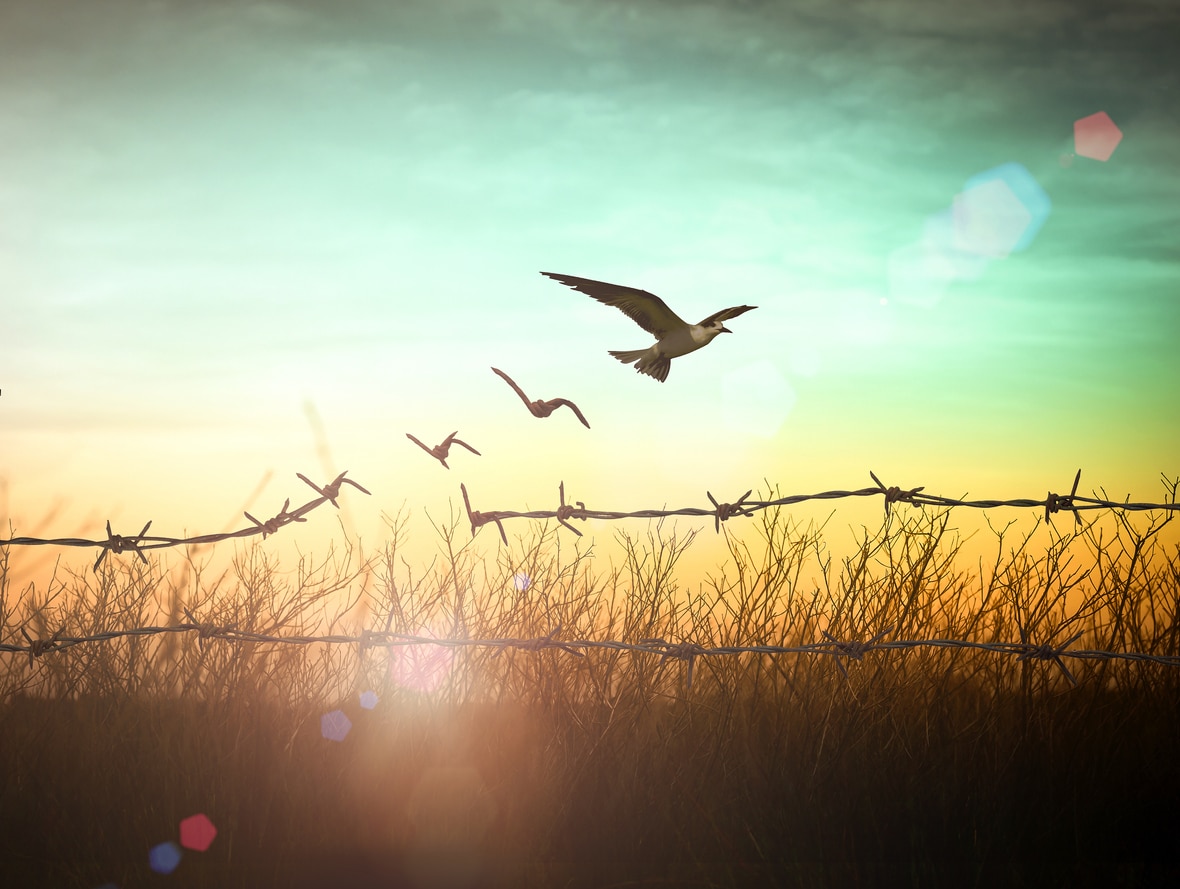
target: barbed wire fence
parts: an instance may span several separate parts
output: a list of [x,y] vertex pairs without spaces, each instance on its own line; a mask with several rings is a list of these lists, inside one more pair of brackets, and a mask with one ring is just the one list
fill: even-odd
[[691,642],[670,642],[664,639],[645,639],[635,643],[612,640],[560,639],[561,626],[544,636],[529,638],[460,639],[366,630],[357,635],[271,635],[192,621],[168,627],[143,627],[79,637],[63,636],[60,632],[47,639],[32,639],[25,633],[27,645],[0,643],[0,652],[26,653],[31,667],[35,659],[51,651],[62,651],[81,644],[174,633],[196,633],[202,645],[213,639],[234,643],[273,643],[304,646],[314,644],[357,646],[360,652],[376,647],[394,648],[421,644],[450,649],[467,648],[495,649],[497,655],[511,649],[534,652],[557,648],[575,657],[584,657],[587,650],[610,650],[659,656],[661,664],[670,660],[683,662],[687,668],[687,686],[691,689],[695,662],[699,658],[748,654],[763,655],[816,655],[832,657],[844,676],[848,676],[842,659],[861,662],[869,652],[927,648],[988,651],[1022,660],[1041,660],[1054,662],[1073,687],[1078,682],[1063,660],[1140,662],[1172,667],[1180,666],[1180,656],[1069,648],[1083,634],[1077,633],[1061,644],[990,643],[951,639],[919,639],[885,640],[892,627],[866,640],[839,640],[822,631],[825,640],[798,646],[753,645],[741,646],[706,646]]
[[1076,491],[1082,474],[1078,469],[1070,494],[1060,495],[1049,491],[1043,501],[1035,498],[966,500],[922,493],[925,485],[907,489],[896,486],[887,486],[870,470],[875,486],[852,490],[836,490],[812,494],[798,494],[765,501],[748,499],[754,490],[749,490],[733,503],[719,503],[710,491],[705,492],[714,508],[687,507],[676,509],[649,509],[631,512],[589,510],[582,501],[566,504],[563,483],[559,485],[559,507],[552,511],[495,511],[483,512],[472,509],[465,485],[460,486],[473,536],[483,524],[497,524],[503,542],[508,543],[502,521],[511,518],[555,518],[565,527],[579,536],[581,532],[568,523],[569,519],[591,519],[614,520],[629,518],[657,518],[677,516],[713,516],[718,533],[722,522],[736,516],[751,516],[759,510],[809,501],[883,495],[886,514],[894,503],[905,503],[915,506],[965,507],[983,509],[1002,507],[1044,508],[1046,521],[1051,521],[1052,515],[1062,511],[1072,512],[1076,524],[1081,524],[1080,510],[1111,509],[1129,511],[1163,510],[1173,512],[1180,509],[1175,497],[1180,480],[1170,482],[1164,477],[1171,499],[1164,503],[1134,503],[1079,496]]
[[[843,675],[847,676],[844,660],[861,661],[869,652],[923,649],[980,650],[1024,660],[1053,662],[1073,687],[1079,684],[1064,660],[1140,662],[1170,667],[1180,666],[1180,655],[1070,648],[1083,635],[1082,631],[1059,643],[1033,643],[1020,625],[1020,642],[983,642],[959,639],[888,639],[894,628],[890,626],[867,639],[841,640],[821,630],[824,640],[795,646],[767,645],[709,646],[690,641],[672,642],[659,637],[636,641],[560,639],[561,625],[545,635],[528,638],[447,638],[365,629],[358,635],[274,635],[248,631],[199,620],[185,607],[186,622],[168,626],[147,626],[80,636],[67,636],[62,629],[48,637],[34,639],[23,625],[20,629],[26,643],[0,642],[0,652],[26,654],[30,668],[39,657],[78,645],[157,635],[195,633],[202,648],[210,639],[233,643],[273,643],[289,645],[357,646],[360,654],[369,649],[424,645],[453,649],[466,648],[494,649],[496,657],[509,649],[534,653],[555,648],[580,659],[590,650],[610,650],[659,656],[661,666],[668,661],[682,662],[687,668],[687,687],[691,689],[696,660],[741,654],[831,656]],[[733,503],[721,503],[706,491],[713,508],[648,509],[630,512],[592,510],[580,501],[565,503],[564,482],[559,485],[559,507],[555,510],[481,512],[472,509],[465,485],[460,486],[473,537],[483,524],[496,523],[504,544],[508,544],[502,521],[513,518],[556,519],[562,526],[582,537],[568,520],[713,516],[718,533],[722,523],[736,516],[750,516],[763,509],[815,500],[883,496],[886,514],[893,504],[986,509],[1008,507],[1044,509],[1046,522],[1057,512],[1069,511],[1080,526],[1080,510],[1163,511],[1167,515],[1157,530],[1172,520],[1180,506],[1176,501],[1180,480],[1163,479],[1169,498],[1163,503],[1122,502],[1077,495],[1080,469],[1067,496],[1048,492],[1045,498],[965,500],[922,493],[924,485],[907,489],[884,485],[874,472],[869,472],[877,487],[794,495],[768,500],[749,500],[753,488]],[[264,538],[289,524],[306,521],[305,515],[327,502],[336,506],[342,485],[348,484],[367,494],[372,493],[342,473],[321,488],[301,473],[295,474],[320,495],[291,511],[289,497],[276,515],[264,522],[245,512],[252,525],[237,531],[180,538],[148,535],[150,520],[138,535],[113,534],[108,520],[106,540],[20,538],[0,539],[0,547],[42,545],[101,548],[92,570],[96,571],[108,553],[133,552],[146,563],[145,550],[192,544],[206,544],[258,535]]]
[[235,531],[179,538],[147,535],[153,521],[148,521],[138,535],[122,535],[113,533],[108,519],[106,525],[107,539],[61,538],[47,539],[27,537],[0,539],[0,546],[29,546],[96,547],[102,549],[92,568],[96,571],[108,553],[134,552],[146,563],[143,551],[187,545],[211,544],[231,539],[247,538],[260,534],[263,539],[290,523],[306,522],[305,515],[327,502],[339,509],[338,498],[342,484],[351,485],[366,494],[372,493],[356,482],[346,477],[346,470],[321,488],[301,473],[295,473],[299,478],[316,491],[320,496],[291,511],[288,497],[279,513],[264,522],[260,521],[248,512],[243,513],[254,525]]

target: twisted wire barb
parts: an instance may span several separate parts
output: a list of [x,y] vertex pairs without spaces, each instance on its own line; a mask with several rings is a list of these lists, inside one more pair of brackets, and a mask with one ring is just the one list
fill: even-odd
[[244,513],[245,517],[254,523],[261,531],[263,540],[271,533],[275,532],[284,525],[293,522],[307,522],[305,517],[288,513],[290,498],[286,498],[282,508],[278,514],[262,523],[248,512]]
[[894,627],[890,626],[866,641],[855,640],[851,641],[840,641],[825,631],[821,631],[823,636],[832,644],[832,653],[836,664],[844,677],[848,678],[847,670],[840,659],[842,655],[858,662],[862,660],[865,653],[875,648],[877,643],[892,631]]
[[322,489],[301,473],[295,473],[298,477],[319,494],[325,500],[332,503],[334,507],[339,508],[337,501],[341,485],[347,483],[367,494],[372,494],[358,483],[345,477],[346,471],[339,474],[333,481],[328,483]]
[[508,513],[483,513],[472,510],[465,485],[461,483],[461,492],[472,530],[473,537],[479,527],[490,521],[495,522],[498,528],[503,542],[507,544],[506,533],[501,522],[501,518],[512,515]]
[[1021,646],[1024,652],[1019,655],[1018,660],[1036,659],[1054,661],[1062,671],[1073,687],[1077,687],[1077,681],[1061,659],[1062,655],[1067,653],[1067,648],[1084,634],[1080,630],[1058,647],[1047,644],[1038,645],[1029,643],[1023,626],[1018,622],[1018,627],[1022,641]]
[[721,523],[731,517],[737,515],[752,517],[753,512],[744,507],[745,500],[751,494],[753,489],[749,489],[735,504],[725,503],[719,503],[709,491],[705,492],[714,506],[715,531],[719,533]]
[[45,652],[58,648],[60,638],[63,630],[59,629],[53,636],[48,639],[35,639],[31,638],[26,630],[22,625],[20,632],[29,644],[26,649],[28,653],[29,665],[31,667],[35,658],[39,657]]
[[870,475],[884,493],[884,507],[887,515],[889,514],[891,505],[897,502],[903,502],[915,505],[914,497],[926,486],[920,486],[907,490],[903,490],[897,486],[886,487],[870,469]]
[[499,657],[508,647],[533,652],[537,652],[547,648],[558,648],[578,657],[584,657],[584,653],[579,651],[571,645],[556,639],[562,628],[560,624],[545,636],[528,639],[507,639],[489,643],[493,645],[498,645],[498,649],[492,657]]
[[661,672],[664,665],[669,658],[684,661],[687,667],[686,688],[691,691],[695,658],[710,654],[710,650],[696,643],[688,642],[670,643],[660,638],[642,640],[640,644],[656,648],[660,654],[659,668]]
[[493,372],[507,382],[520,398],[532,415],[538,418],[548,418],[558,407],[565,406],[571,409],[583,425],[589,429],[590,425],[581,411],[576,404],[566,398],[555,398],[547,400],[530,400],[516,382],[501,370],[492,367]]
[[442,464],[444,468],[450,469],[446,461],[452,444],[458,444],[477,455],[482,456],[480,452],[469,444],[457,438],[458,429],[439,444],[433,447],[429,447],[409,432],[405,436]]
[[134,551],[143,563],[147,565],[147,560],[140,549],[140,543],[143,539],[152,522],[149,520],[144,526],[140,534],[128,537],[112,533],[110,522],[108,519],[106,523],[107,540],[98,544],[103,547],[92,569],[96,571],[108,552],[119,554],[125,551]]
[[560,504],[555,515],[559,523],[580,537],[583,533],[565,521],[570,518],[578,518],[585,522],[586,518],[585,512],[586,508],[583,501],[575,501],[577,509],[565,503],[564,486],[563,480],[559,485],[559,500]]
[[227,633],[236,631],[237,627],[236,622],[225,626],[218,626],[208,621],[198,621],[186,606],[182,606],[184,613],[189,620],[188,625],[181,625],[184,630],[195,630],[198,634],[198,647],[203,653],[206,640],[214,638],[227,638]]
[[1080,516],[1074,504],[1074,500],[1080,479],[1081,469],[1079,468],[1074,480],[1070,495],[1060,496],[1048,491],[1045,503],[1045,521],[1051,521],[1051,515],[1062,509],[1067,509],[1073,513],[1076,526],[1081,524]]

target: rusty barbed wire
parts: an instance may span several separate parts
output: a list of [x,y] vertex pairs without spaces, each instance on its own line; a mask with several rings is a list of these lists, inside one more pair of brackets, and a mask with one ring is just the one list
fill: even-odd
[[341,485],[348,484],[367,494],[371,493],[360,484],[345,477],[347,470],[323,486],[317,485],[301,473],[296,476],[318,493],[318,497],[289,512],[290,499],[285,500],[282,509],[273,517],[265,521],[260,521],[248,512],[243,513],[254,525],[235,531],[180,538],[146,535],[153,522],[148,521],[139,534],[123,535],[113,533],[109,519],[106,523],[107,539],[62,538],[46,539],[27,537],[0,539],[0,546],[29,546],[46,545],[70,547],[97,547],[102,549],[92,568],[95,572],[109,553],[134,552],[143,562],[148,563],[143,551],[178,546],[214,543],[230,539],[243,538],[261,534],[263,539],[288,524],[306,521],[305,515],[325,503],[331,503],[339,509],[338,501]]
[[920,648],[978,650],[1014,657],[1017,661],[1042,660],[1054,662],[1073,688],[1080,684],[1062,659],[1137,662],[1180,668],[1180,655],[1171,655],[1070,648],[1083,634],[1079,632],[1060,644],[1021,642],[982,642],[959,639],[916,639],[886,640],[892,626],[866,639],[838,639],[822,630],[823,641],[794,646],[762,645],[708,646],[689,640],[670,642],[661,638],[650,638],[631,643],[618,640],[559,639],[560,625],[544,636],[528,638],[448,638],[364,629],[357,635],[298,635],[280,636],[237,629],[234,625],[220,626],[198,620],[186,609],[187,624],[140,627],[82,636],[65,636],[61,628],[48,638],[32,638],[23,625],[20,630],[28,644],[0,643],[0,653],[27,654],[30,668],[38,658],[83,644],[115,641],[123,638],[196,632],[199,648],[216,641],[231,643],[269,643],[307,646],[313,644],[356,646],[360,652],[376,647],[396,648],[414,645],[430,645],[447,648],[493,648],[495,658],[512,648],[533,654],[553,648],[583,658],[587,650],[602,649],[658,656],[661,671],[666,661],[679,660],[687,666],[687,689],[691,690],[695,659],[748,654],[830,656],[846,680],[849,675],[842,659],[861,661],[873,651],[915,650]]
[[[791,495],[771,500],[747,500],[753,489],[748,490],[734,502],[719,502],[709,490],[705,492],[713,508],[646,509],[628,512],[589,509],[583,501],[565,502],[564,482],[559,482],[559,504],[556,510],[513,511],[509,510],[480,511],[473,509],[465,484],[459,486],[473,537],[485,523],[496,523],[503,543],[509,543],[502,521],[509,518],[554,519],[578,536],[583,534],[568,520],[647,518],[678,516],[712,516],[719,534],[722,523],[736,516],[751,517],[759,510],[809,501],[882,495],[887,516],[895,503],[907,503],[913,506],[965,507],[986,509],[1006,506],[1045,509],[1045,520],[1051,523],[1053,513],[1069,511],[1080,525],[1080,510],[1108,509],[1128,511],[1180,510],[1176,495],[1180,480],[1170,482],[1163,475],[1165,486],[1171,488],[1172,502],[1159,503],[1121,502],[1077,495],[1082,469],[1077,470],[1070,493],[1063,496],[1048,490],[1045,500],[1031,498],[966,500],[922,493],[926,486],[907,488],[884,485],[873,471],[869,472],[877,487]],[[263,523],[248,512],[243,513],[254,526],[231,532],[180,538],[147,535],[150,520],[139,534],[126,536],[113,533],[107,521],[107,540],[100,541],[77,538],[46,539],[26,537],[0,539],[0,545],[47,545],[103,548],[94,565],[95,571],[108,552],[133,552],[146,562],[142,551],[188,544],[204,544],[261,534],[263,539],[287,524],[305,521],[304,515],[326,501],[339,508],[337,501],[341,485],[350,484],[366,494],[372,493],[342,473],[322,488],[300,473],[295,474],[321,496],[289,512],[289,497],[278,514]]]
[[482,456],[480,452],[469,444],[457,438],[458,429],[445,438],[440,444],[433,447],[428,447],[420,440],[410,433],[406,433],[406,437],[416,444],[428,454],[439,461],[445,468],[449,469],[446,459],[448,458],[450,448],[452,444],[458,444],[477,455]]
[[712,516],[715,521],[715,531],[720,532],[722,523],[736,516],[750,517],[759,510],[809,501],[882,495],[887,516],[893,504],[907,503],[913,506],[965,507],[985,509],[1003,507],[1044,508],[1046,522],[1051,522],[1053,514],[1063,511],[1072,512],[1076,524],[1081,524],[1080,510],[1109,509],[1128,511],[1162,510],[1172,512],[1180,509],[1175,497],[1180,480],[1170,482],[1163,475],[1165,486],[1171,489],[1171,503],[1132,503],[1080,496],[1077,491],[1082,470],[1078,469],[1069,494],[1061,495],[1049,491],[1043,500],[1031,498],[968,500],[921,493],[926,486],[907,488],[884,485],[873,471],[870,475],[877,486],[852,490],[835,490],[811,494],[797,494],[770,500],[747,500],[753,489],[747,491],[733,503],[719,502],[709,490],[705,493],[714,508],[686,507],[675,509],[646,509],[628,512],[588,509],[582,501],[576,501],[576,508],[565,503],[564,482],[559,485],[560,504],[557,510],[512,511],[508,510],[480,511],[472,509],[465,485],[461,484],[461,492],[474,536],[481,526],[490,522],[495,523],[505,544],[508,540],[501,521],[511,518],[554,519],[580,537],[583,533],[568,523],[569,519],[617,520],[631,518],[659,518],[679,516]]
[[492,367],[493,372],[500,376],[517,394],[533,416],[540,418],[548,418],[558,407],[565,406],[571,409],[583,425],[589,429],[590,425],[577,405],[565,398],[555,398],[547,400],[530,400],[514,380],[501,370]]
[[[30,635],[27,623],[18,628],[25,644],[0,641],[0,653],[26,654],[31,669],[40,658],[81,645],[166,634],[195,633],[200,651],[217,642],[357,646],[360,654],[373,647],[395,648],[413,645],[493,649],[494,658],[513,648],[531,654],[554,648],[579,659],[595,648],[658,656],[658,672],[675,660],[686,665],[686,689],[691,690],[696,662],[703,658],[749,654],[768,656],[828,656],[847,680],[846,660],[861,662],[870,652],[927,649],[981,650],[1023,661],[1052,661],[1073,688],[1080,684],[1065,659],[1133,662],[1180,667],[1180,655],[1070,648],[1084,634],[1080,631],[1062,642],[1036,641],[1018,620],[1019,642],[982,642],[964,639],[933,638],[889,640],[893,625],[865,639],[840,639],[821,629],[823,640],[800,645],[709,646],[687,638],[677,642],[652,637],[633,642],[617,640],[562,639],[560,624],[546,635],[529,638],[443,638],[396,632],[362,629],[359,635],[276,635],[239,629],[236,623],[221,625],[199,618],[185,607],[187,622],[168,626],[144,626],[80,636],[66,636],[64,627],[36,638]],[[924,487],[885,486],[873,472],[869,472],[877,487],[789,496],[767,501],[748,501],[752,488],[732,503],[722,503],[706,491],[714,509],[692,508],[622,512],[591,510],[580,500],[567,505],[563,482],[559,484],[559,508],[555,511],[473,511],[465,485],[460,485],[473,536],[484,523],[495,522],[505,543],[504,518],[553,518],[580,537],[581,532],[567,522],[571,519],[657,518],[667,516],[713,516],[717,532],[722,522],[736,516],[751,517],[757,510],[811,500],[883,495],[887,514],[893,503],[984,508],[1007,506],[1045,509],[1046,522],[1061,510],[1071,511],[1079,524],[1081,509],[1163,510],[1175,513],[1178,482],[1166,482],[1172,501],[1163,504],[1121,502],[1077,496],[1080,468],[1067,495],[1048,492],[1046,499],[966,500],[923,494]],[[264,522],[245,512],[253,526],[232,532],[179,538],[146,535],[152,523],[147,521],[140,533],[126,536],[114,533],[108,520],[106,540],[15,538],[0,541],[2,545],[91,546],[101,550],[92,570],[96,570],[108,553],[133,552],[146,564],[145,550],[187,544],[201,544],[261,534],[263,538],[290,523],[306,521],[306,514],[328,501],[336,507],[342,485],[348,484],[367,494],[371,492],[342,473],[321,487],[299,472],[295,475],[320,495],[291,511],[289,497],[276,515]]]

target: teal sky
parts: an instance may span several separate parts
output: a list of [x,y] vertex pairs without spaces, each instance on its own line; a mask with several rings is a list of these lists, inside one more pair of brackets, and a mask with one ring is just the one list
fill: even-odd
[[[597,486],[601,509],[696,504],[706,486],[745,489],[768,477],[794,491],[866,485],[868,469],[918,474],[934,493],[1021,497],[1070,480],[1078,465],[1113,495],[1157,500],[1159,472],[1180,473],[1176,390],[1180,320],[1179,7],[1170,2],[725,2],[455,2],[435,3],[9,2],[0,11],[0,469],[8,484],[7,512],[28,529],[60,500],[79,517],[54,533],[89,529],[82,515],[154,516],[168,530],[217,531],[266,470],[277,472],[260,513],[298,490],[286,480],[320,465],[304,405],[322,416],[336,462],[376,491],[369,512],[456,498],[459,480],[499,497],[484,509],[548,504],[560,478]],[[929,217],[947,209],[971,177],[1014,161],[1029,171],[1052,205],[1030,246],[916,301],[890,276],[891,258],[920,241]],[[621,314],[538,275],[541,269],[647,288],[692,322],[729,305],[757,305],[707,350],[676,360],[663,386],[610,359],[605,350],[647,347],[651,338]],[[1124,134],[1108,162],[1073,156],[1073,121],[1104,110]],[[488,367],[505,368],[533,398],[570,397],[588,414],[591,433],[562,413],[534,421]],[[410,431],[432,445],[456,428],[486,456],[454,458],[449,475],[404,439]]]

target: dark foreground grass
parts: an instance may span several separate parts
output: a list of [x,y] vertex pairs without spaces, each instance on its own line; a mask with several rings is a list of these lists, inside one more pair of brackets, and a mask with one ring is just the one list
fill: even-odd
[[[927,647],[869,652],[859,661],[807,654],[699,657],[688,688],[685,662],[612,649],[532,651],[483,647],[405,649],[229,642],[188,632],[83,644],[39,656],[0,654],[0,883],[16,886],[549,887],[700,886],[1150,886],[1179,884],[1180,667],[1120,661],[1067,660],[1076,688],[1053,661],[977,649]],[[656,530],[641,540],[622,536],[622,563],[608,570],[546,528],[504,550],[497,565],[479,563],[442,527],[442,564],[416,579],[398,555],[399,521],[381,558],[362,564],[351,552],[284,572],[257,547],[240,554],[231,573],[212,579],[109,558],[97,574],[65,574],[44,591],[7,589],[0,550],[0,637],[89,635],[111,629],[184,622],[184,607],[202,621],[275,635],[371,628],[472,639],[535,638],[561,626],[560,639],[799,645],[824,638],[863,639],[891,627],[888,638],[1061,643],[1081,631],[1074,648],[1177,656],[1180,556],[1156,544],[1161,522],[1137,532],[1123,520],[1105,540],[1094,528],[1057,536],[1038,554],[999,531],[995,562],[968,573],[959,566],[945,515],[888,523],[834,569],[816,527],[801,529],[766,511],[756,544],[731,543],[732,565],[692,589],[676,582],[676,562],[692,540]],[[169,876],[148,869],[148,848],[176,837],[178,821],[199,811],[219,832],[208,852],[189,851]],[[339,706],[354,725],[341,743],[322,737],[320,716]],[[357,693],[373,689],[380,699],[372,711],[360,707]]]

